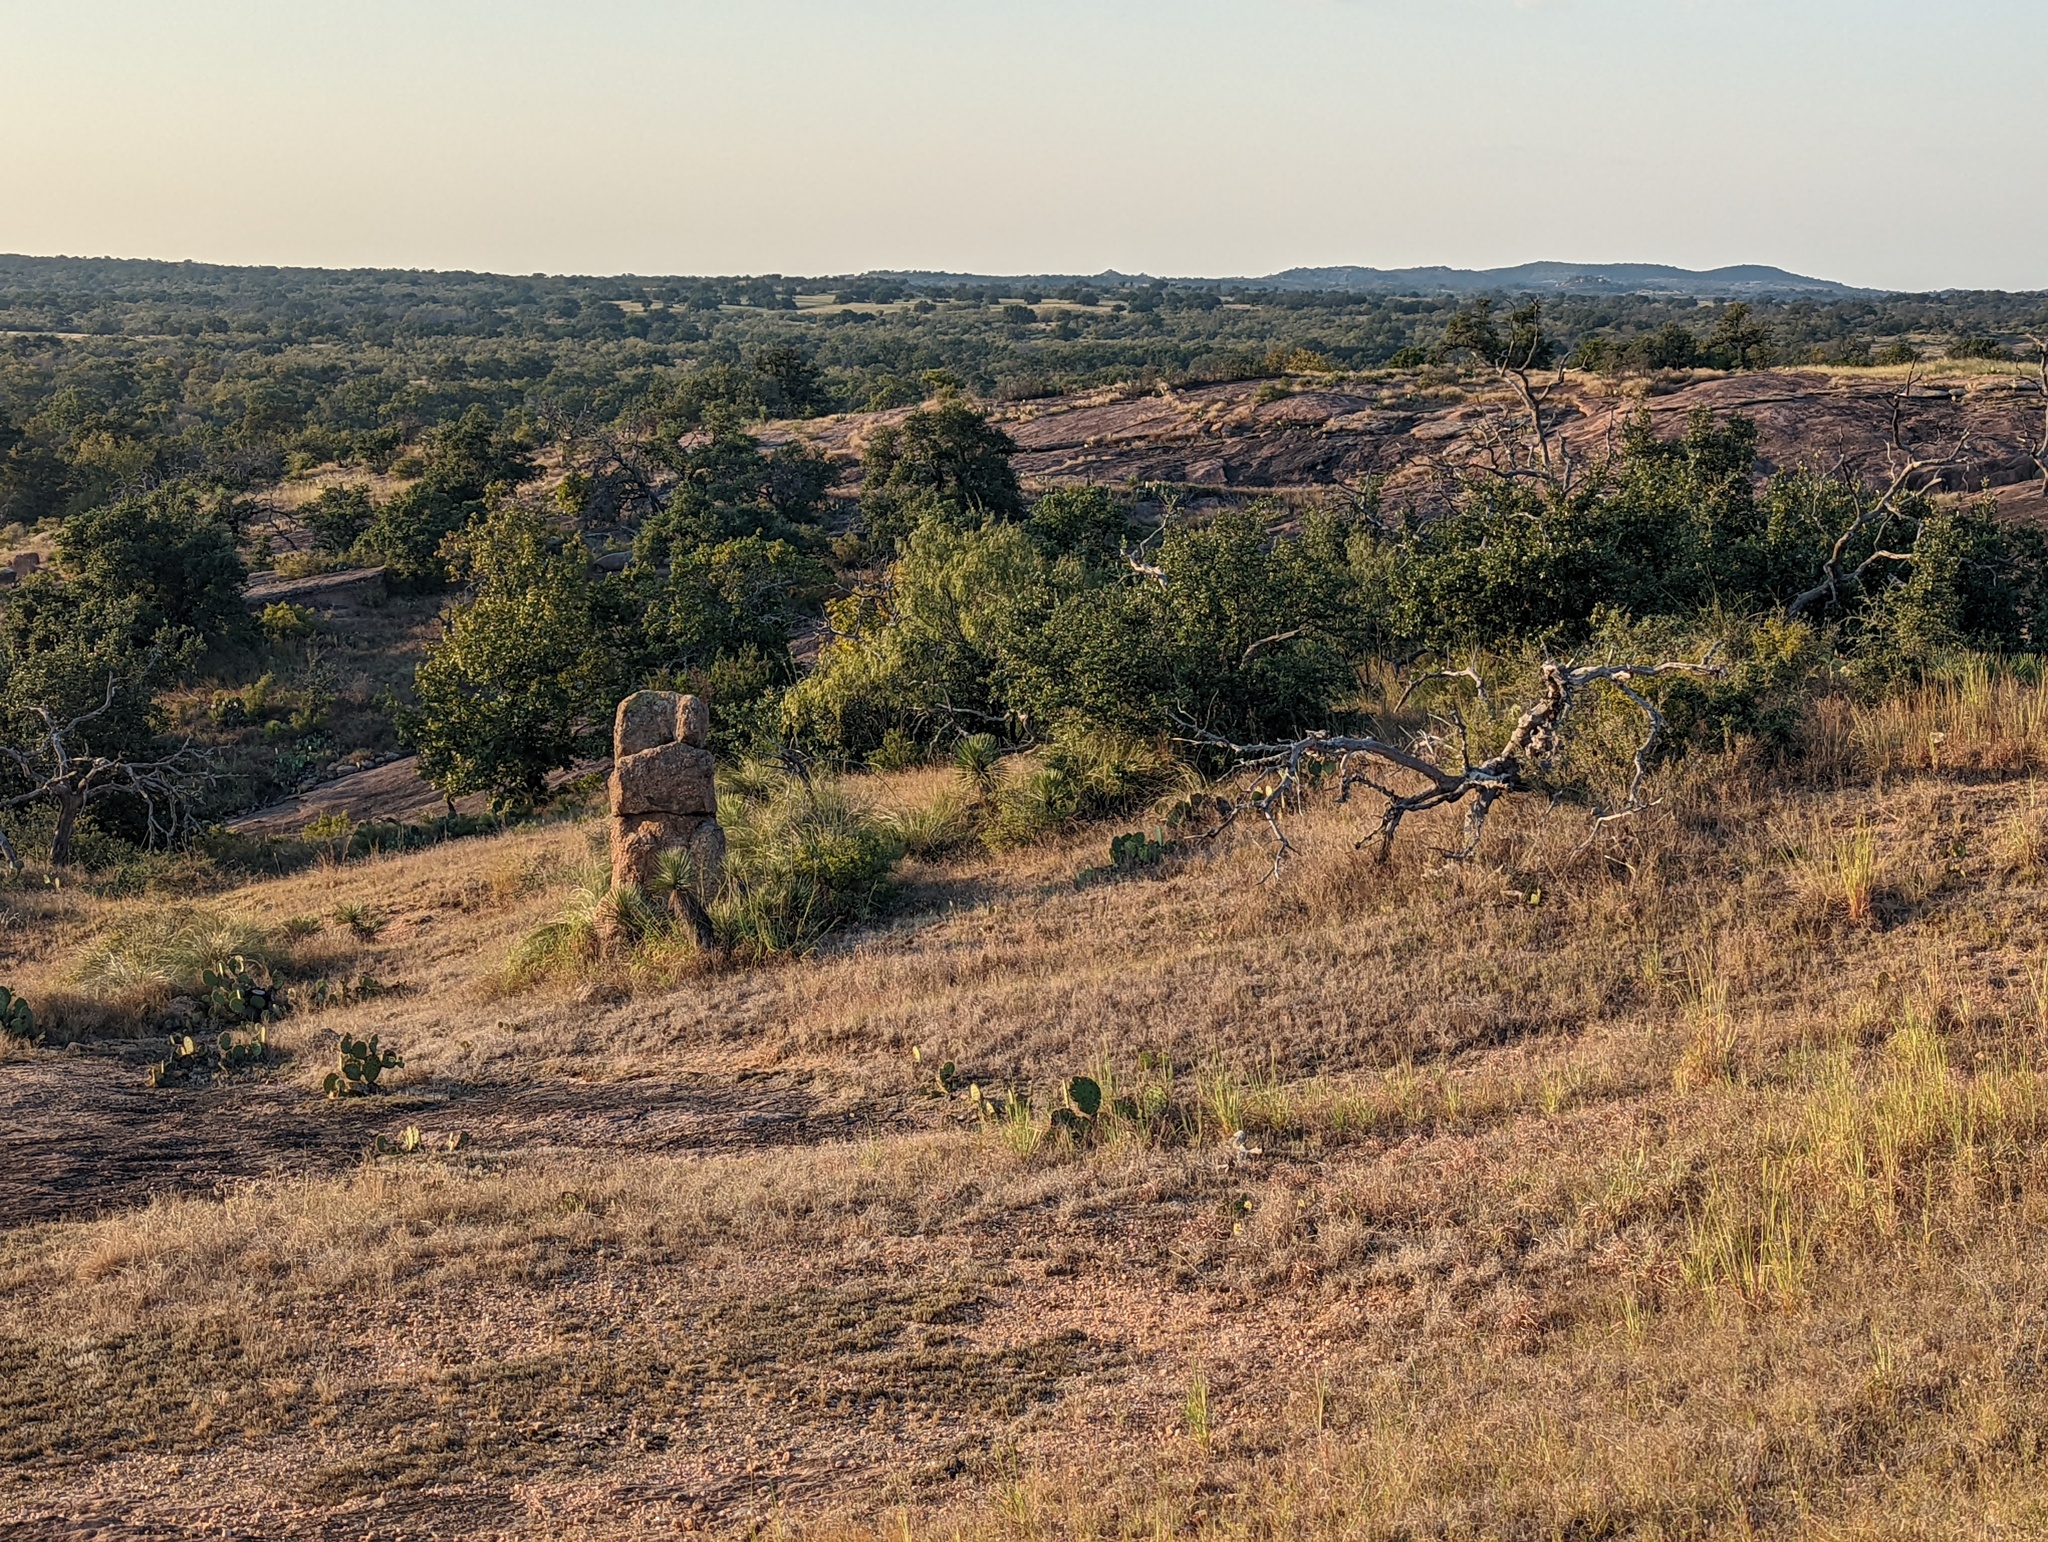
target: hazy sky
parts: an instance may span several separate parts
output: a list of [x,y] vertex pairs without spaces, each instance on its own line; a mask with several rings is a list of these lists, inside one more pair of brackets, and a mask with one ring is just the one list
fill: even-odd
[[888,268],[1239,275],[1304,264],[1491,266],[1541,258],[1773,264],[1869,286],[2048,288],[2040,62],[2048,56],[2048,0],[818,0],[488,0],[0,0],[0,250],[244,262],[602,273],[829,273]]

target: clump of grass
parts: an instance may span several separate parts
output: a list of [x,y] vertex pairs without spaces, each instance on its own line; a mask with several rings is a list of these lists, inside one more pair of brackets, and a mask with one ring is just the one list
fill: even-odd
[[2041,766],[2043,744],[2048,742],[2048,680],[2023,678],[2006,665],[1977,656],[1967,656],[1920,685],[1896,691],[1853,712],[1849,733],[1864,765],[1880,775],[1897,770],[1968,770],[2009,772]]
[[914,808],[890,812],[885,818],[896,839],[908,856],[924,860],[940,857],[959,849],[974,839],[980,828],[979,812],[966,793],[944,788],[928,803]]
[[198,993],[206,972],[225,973],[237,956],[276,971],[285,961],[284,952],[265,929],[248,921],[202,907],[182,906],[141,913],[116,925],[83,954],[75,976],[91,995],[114,996],[135,993]]
[[892,870],[906,847],[899,825],[852,799],[838,780],[808,778],[752,762],[722,776],[721,815],[728,848],[721,881],[713,894],[686,852],[666,854],[648,890],[612,888],[607,868],[597,863],[586,869],[562,912],[520,942],[508,964],[508,983],[516,987],[547,978],[562,978],[613,970],[670,980],[703,956],[690,923],[672,901],[686,891],[704,904],[718,949],[730,955],[755,958],[807,950],[843,921],[869,914],[887,892]]
[[2030,879],[2038,877],[2048,864],[2048,818],[2034,806],[2033,790],[2030,784],[2027,806],[2015,813],[2000,830],[1998,845],[2001,866],[2007,873]]
[[1691,1032],[1673,1073],[1673,1086],[1681,1092],[1734,1081],[1739,1037],[1729,1009],[1729,984],[1717,950],[1704,946],[1693,950],[1686,958],[1681,998]]
[[1843,915],[1853,926],[1869,926],[1876,920],[1876,904],[1884,867],[1876,838],[1865,821],[1859,821],[1854,830],[1843,834],[1816,822],[1795,861],[1795,872],[1802,889],[1824,913]]
[[1965,1075],[1951,1065],[1946,1041],[1931,1013],[1916,1008],[1861,1067],[1852,1049],[1841,1045],[1812,1059],[1791,1136],[1779,1149],[1755,1157],[1753,1167],[1713,1174],[1704,1199],[1689,1215],[1681,1269],[1686,1282],[1711,1292],[1729,1288],[1750,1305],[1790,1304],[1801,1299],[1826,1248],[1870,1238],[1908,1238],[1923,1245],[1968,1232],[1967,1221],[1984,1203],[2010,1200],[2031,1174],[2035,1144],[2048,1117],[2041,1073],[1996,1067]]
[[854,799],[837,779],[807,778],[755,766],[729,781],[720,813],[728,844],[723,888],[709,908],[721,945],[755,956],[806,951],[842,922],[871,913],[887,892],[891,872],[906,848],[896,824]]
[[[669,974],[678,953],[695,954],[694,939],[687,936],[684,924],[659,899],[635,887],[613,888],[607,867],[595,863],[583,870],[565,905],[552,920],[527,935],[515,949],[507,968],[509,983],[517,987],[542,980],[583,977],[609,965],[630,972]],[[672,875],[673,882],[690,882],[686,856],[682,872]]]
[[1833,1219],[1872,1224],[1881,1235],[1893,1236],[1911,1221],[1927,1236],[1940,1229],[1944,1213],[1970,1197],[1985,1180],[2003,1188],[2015,1183],[2028,1145],[2043,1125],[2043,1081],[2039,1073],[1995,1067],[1964,1076],[1950,1066],[1946,1040],[1926,1010],[1914,1009],[1881,1049],[1868,1075],[1860,1077],[1847,1050],[1838,1050],[1818,1062],[1805,1103],[1802,1149]]
[[337,923],[345,927],[359,940],[372,940],[383,929],[385,922],[360,903],[344,903],[334,907],[333,916]]
[[1192,785],[1194,775],[1161,744],[1121,733],[1062,724],[1030,770],[994,782],[990,794],[991,806],[984,837],[995,848],[1029,844],[1078,821],[1110,817],[1149,804],[1176,788]]
[[1206,1446],[1210,1443],[1213,1421],[1208,1380],[1204,1372],[1197,1370],[1192,1377],[1183,1401],[1183,1421],[1188,1435],[1200,1445]]
[[1789,1165],[1766,1158],[1742,1182],[1724,1174],[1713,1183],[1700,1210],[1690,1219],[1681,1270],[1686,1282],[1709,1292],[1729,1288],[1750,1305],[1795,1305],[1808,1290],[1814,1262],[1814,1225],[1793,1185]]

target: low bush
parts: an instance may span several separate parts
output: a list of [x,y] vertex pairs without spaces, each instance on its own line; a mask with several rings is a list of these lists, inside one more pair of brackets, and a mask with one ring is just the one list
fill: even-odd
[[1071,723],[1062,725],[1028,770],[995,781],[984,837],[995,848],[1026,844],[1046,837],[1074,823],[1128,813],[1176,790],[1196,786],[1197,776],[1161,743],[1106,729],[1087,729]]
[[887,892],[890,874],[906,847],[897,825],[852,798],[841,781],[753,769],[729,781],[721,808],[728,849],[724,888],[709,909],[721,943],[743,954],[764,955],[806,950],[842,922],[870,913]]

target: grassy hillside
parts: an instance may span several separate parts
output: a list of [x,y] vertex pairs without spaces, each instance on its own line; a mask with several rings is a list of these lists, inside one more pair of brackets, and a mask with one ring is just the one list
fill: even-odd
[[[603,826],[577,818],[215,890],[126,899],[23,880],[1,892],[0,976],[102,1031],[84,1047],[9,1048],[0,1077],[7,1205],[37,1220],[0,1234],[0,1517],[45,1532],[101,1522],[268,1535],[643,1535],[668,1530],[825,1537],[2020,1536],[2048,1530],[2048,1214],[2044,1202],[2048,812],[2037,793],[2048,692],[1980,673],[1871,706],[1818,700],[1792,766],[1699,755],[1664,772],[1658,807],[1595,840],[1572,809],[1504,803],[1472,863],[1444,862],[1452,825],[1412,821],[1388,864],[1357,848],[1365,809],[1311,805],[1282,871],[1249,827],[1128,874],[1102,874],[1109,825],[994,857],[976,845],[909,867],[883,912],[793,961],[586,966],[520,986],[508,966],[521,941],[571,906]],[[143,1088],[163,1044],[123,1040],[209,925],[294,978],[359,982],[355,998],[278,1023],[271,1067],[207,1086]],[[405,1058],[382,1097],[323,1101],[337,1031],[379,1034]],[[949,771],[852,778],[856,798],[911,811],[949,794]],[[1092,1129],[1052,1120],[1067,1079],[1088,1074],[1107,1095]]]

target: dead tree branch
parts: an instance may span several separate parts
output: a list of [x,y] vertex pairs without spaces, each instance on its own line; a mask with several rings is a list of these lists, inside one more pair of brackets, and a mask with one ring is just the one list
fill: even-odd
[[[0,798],[0,814],[38,803],[52,804],[58,814],[49,858],[54,866],[67,863],[79,816],[108,797],[126,794],[143,809],[146,848],[167,847],[198,827],[192,808],[194,793],[213,776],[209,760],[202,752],[187,745],[153,760],[97,755],[79,744],[81,733],[112,709],[119,693],[112,677],[100,704],[60,724],[45,706],[30,708],[43,724],[43,734],[25,745],[0,744],[0,761],[12,768],[17,784],[27,789]],[[12,844],[0,831],[0,858],[18,872],[22,865]]]
[[2048,336],[2029,335],[2029,339],[2036,351],[2036,369],[2038,389],[2043,401],[2042,432],[2037,445],[2029,450],[2029,456],[2042,479],[2043,496],[2048,498]]
[[[1335,772],[1337,801],[1346,801],[1353,787],[1366,787],[1385,800],[1377,833],[1379,860],[1386,860],[1404,818],[1434,808],[1468,802],[1462,848],[1448,855],[1464,860],[1476,849],[1492,806],[1505,794],[1540,791],[1534,779],[1562,754],[1567,718],[1586,692],[1602,684],[1615,690],[1644,715],[1645,732],[1636,749],[1625,799],[1617,808],[1596,810],[1596,826],[1644,810],[1643,784],[1667,726],[1662,713],[1634,684],[1668,675],[1719,676],[1725,668],[1712,662],[1588,665],[1544,661],[1539,695],[1522,713],[1497,754],[1453,769],[1431,752],[1431,740],[1406,746],[1377,737],[1315,733],[1284,743],[1238,744],[1186,724],[1183,741],[1226,753],[1243,784],[1229,817],[1248,812],[1263,818],[1274,841],[1274,873],[1293,850],[1280,816],[1301,806],[1305,783]],[[1391,778],[1405,775],[1423,784],[1404,792],[1391,784]]]
[[1789,620],[1800,616],[1824,600],[1839,606],[1846,592],[1860,589],[1869,570],[1880,561],[1911,563],[1914,553],[1875,549],[1851,567],[1845,565],[1849,551],[1860,536],[1881,530],[1895,520],[1908,521],[1902,505],[1905,499],[1934,487],[1941,473],[1963,461],[1971,434],[1966,428],[1947,451],[1924,458],[1907,451],[1903,438],[1903,410],[1916,381],[1912,372],[1892,400],[1886,448],[1890,479],[1872,500],[1859,484],[1855,485],[1853,515],[1834,542],[1817,583],[1788,602],[1785,613]]

